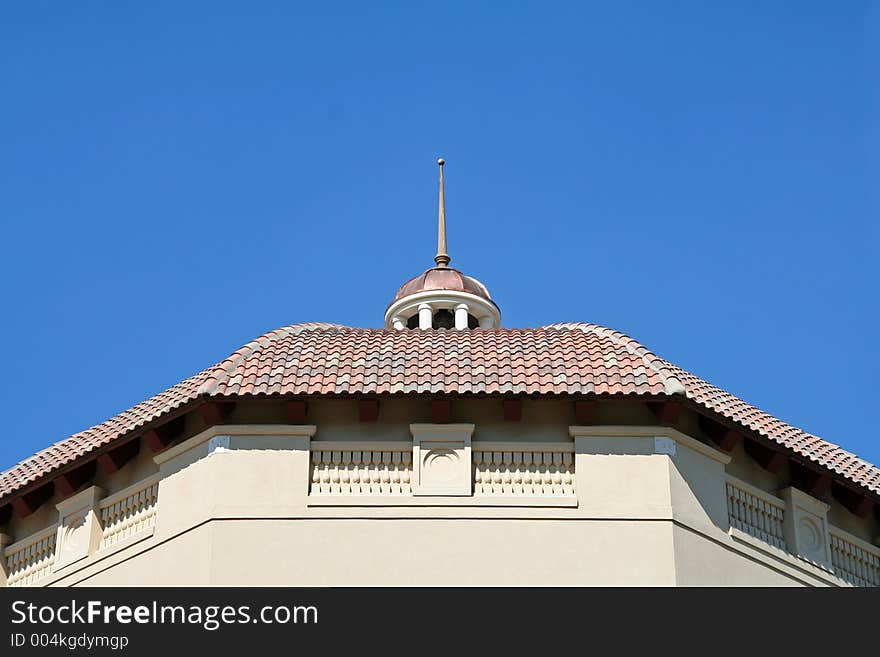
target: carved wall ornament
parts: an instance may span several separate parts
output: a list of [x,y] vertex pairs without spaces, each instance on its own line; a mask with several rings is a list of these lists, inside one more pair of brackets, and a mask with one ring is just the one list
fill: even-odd
[[829,505],[793,487],[782,490],[782,497],[786,502],[785,527],[786,541],[790,550],[796,555],[809,561],[828,568],[832,568],[830,539],[826,517]]
[[57,535],[56,555],[53,568],[57,569],[86,557],[97,549],[101,539],[101,527],[97,513],[98,501],[103,494],[103,490],[96,486],[92,486],[57,504],[60,519]]
[[474,424],[411,424],[410,428],[413,438],[413,495],[451,496],[468,496],[472,494],[472,467],[471,442]]

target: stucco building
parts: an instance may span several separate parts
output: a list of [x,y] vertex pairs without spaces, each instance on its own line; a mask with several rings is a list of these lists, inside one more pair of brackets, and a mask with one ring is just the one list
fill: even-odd
[[502,328],[501,312],[484,284],[448,266],[441,162],[439,240],[436,266],[404,283],[386,310],[383,329],[363,329],[323,323],[298,324],[265,333],[217,364],[106,421],[49,447],[0,474],[0,583],[7,585],[384,585],[388,584],[661,585],[880,586],[880,469],[842,448],[785,423],[668,362],[622,333],[588,323],[562,323],[535,329]]

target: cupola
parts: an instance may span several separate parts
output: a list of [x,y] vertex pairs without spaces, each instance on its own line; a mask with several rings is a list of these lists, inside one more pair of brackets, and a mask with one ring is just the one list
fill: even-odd
[[447,252],[444,177],[444,160],[439,158],[438,249],[434,259],[436,266],[409,280],[401,286],[385,313],[385,327],[396,329],[451,329],[464,330],[480,328],[485,329],[499,328],[500,324],[500,310],[492,299],[486,287],[479,281],[449,266],[451,259]]

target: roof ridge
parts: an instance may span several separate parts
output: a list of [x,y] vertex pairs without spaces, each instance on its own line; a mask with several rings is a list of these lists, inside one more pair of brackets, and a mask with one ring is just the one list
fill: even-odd
[[[677,365],[669,365],[679,372],[685,380],[692,379],[694,384],[708,389],[713,393],[720,395],[729,403],[740,404],[767,420],[780,423],[795,433],[789,438],[777,438],[760,422],[732,417],[730,419],[746,429],[754,431],[763,436],[791,447],[806,440],[818,441],[856,462],[845,468],[829,464],[818,457],[808,454],[804,454],[802,450],[795,449],[811,461],[823,464],[838,473],[848,477],[852,470],[866,467],[876,472],[880,472],[879,467],[837,444],[789,423],[763,410],[728,391]],[[708,401],[700,401],[699,396],[695,391],[687,390],[686,394],[688,398],[722,415],[727,415],[719,404]],[[880,490],[880,485],[863,484],[871,490]]]
[[632,337],[615,330],[592,323],[570,322],[552,324],[541,328],[547,329],[578,330],[596,334],[609,339],[615,344],[621,345],[631,353],[641,358],[663,381],[666,394],[671,395],[686,395],[686,390],[682,381],[671,370],[675,369],[671,363],[653,353]]
[[258,350],[273,342],[290,335],[296,335],[307,330],[325,330],[329,329],[346,330],[351,330],[351,328],[340,324],[320,322],[306,322],[289,325],[269,331],[249,342],[231,354],[225,359],[210,369],[211,373],[199,387],[197,391],[197,396],[211,396],[235,369],[239,364]]
[[[727,401],[733,401],[744,405],[763,415],[776,421],[781,422],[803,435],[822,440],[825,444],[842,449],[838,445],[778,418],[750,403],[733,393],[712,383],[693,373],[677,365],[669,364],[681,374],[684,379],[692,379],[694,384],[710,389],[714,393],[727,397]],[[697,396],[695,391],[687,390],[687,398],[697,401]],[[750,424],[740,420],[733,420],[747,428],[755,428]],[[715,410],[719,405],[708,401],[703,404]],[[757,429],[760,434],[767,435],[765,430]]]
[[[215,366],[211,366],[197,373],[100,422],[55,442],[40,450],[0,473],[0,482],[13,471],[25,467],[31,463],[40,461],[46,456],[60,450],[60,461],[48,471],[56,469],[92,450],[158,418],[192,400],[192,394],[187,392],[187,387],[206,375]],[[98,434],[105,428],[111,429],[111,434],[103,436],[99,435],[70,451],[62,449],[79,438],[89,438],[89,434]],[[129,422],[120,427],[113,428],[119,418],[127,414],[132,416]],[[28,475],[19,485],[23,485],[39,478],[40,473]],[[153,409],[145,410],[156,401],[162,401],[161,405]],[[183,394],[178,398],[169,398],[169,394],[173,394],[179,391]],[[5,496],[6,492],[0,493],[0,497]]]

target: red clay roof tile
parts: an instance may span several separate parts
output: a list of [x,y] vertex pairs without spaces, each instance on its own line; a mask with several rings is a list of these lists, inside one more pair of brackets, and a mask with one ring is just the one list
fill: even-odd
[[413,330],[356,329],[333,324],[307,323],[276,329],[245,345],[221,362],[98,425],[60,441],[0,474],[0,502],[24,487],[83,456],[199,398],[259,395],[362,394],[437,394],[678,395],[762,435],[876,493],[880,490],[880,469],[833,444],[787,424],[649,352],[636,341],[616,331],[590,324],[557,324],[537,329]]

